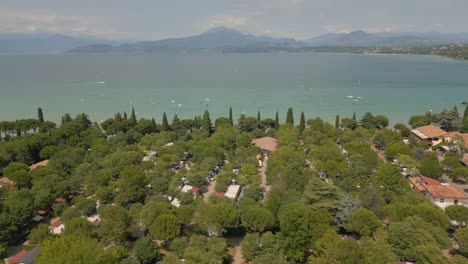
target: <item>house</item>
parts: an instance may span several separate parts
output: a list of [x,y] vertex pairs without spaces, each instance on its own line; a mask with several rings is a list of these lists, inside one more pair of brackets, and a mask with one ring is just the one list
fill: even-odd
[[0,188],[4,187],[13,186],[17,183],[11,180],[7,177],[1,177],[0,180]]
[[414,189],[425,195],[426,191],[427,191],[425,187],[425,186],[430,185],[440,185],[442,184],[438,181],[434,179],[428,177],[422,176],[417,176],[409,178],[410,184],[412,187]]
[[460,160],[461,164],[466,167],[468,167],[468,154],[464,154],[464,157],[461,159]]
[[54,200],[56,203],[64,203],[64,204],[68,202],[64,199],[65,198],[59,197]]
[[436,185],[432,185],[426,186],[427,191],[425,195],[432,203],[442,208],[446,208],[447,206],[454,205],[462,205],[468,208],[468,198],[460,191],[456,188],[447,184],[442,184],[438,186]]
[[179,208],[181,205],[181,203],[179,199],[175,198],[171,201],[171,204],[177,208]]
[[442,208],[452,205],[463,205],[468,207],[468,198],[460,191],[456,188],[448,184],[439,182],[440,181],[423,176],[416,176],[409,179],[411,184],[413,188],[417,190],[421,193],[432,203]]
[[449,143],[453,142],[454,141],[456,142],[457,137],[458,137],[462,138],[463,142],[464,152],[467,152],[468,150],[468,133],[461,133],[457,131],[451,131],[453,132],[448,132],[444,137],[444,142]]
[[33,264],[35,258],[38,253],[39,249],[39,247],[34,247],[32,250],[28,251],[23,250],[19,252],[15,255],[11,257],[7,258],[4,259],[5,264],[11,264],[15,263],[26,264]]
[[192,192],[193,186],[186,184],[182,187],[181,192],[184,193]]
[[236,200],[238,197],[240,193],[241,186],[239,185],[230,185],[224,195],[224,197],[227,197]]
[[63,231],[65,227],[64,222],[60,217],[58,217],[51,220],[51,224],[49,225],[49,229],[51,233],[56,234],[61,234]]
[[94,215],[86,217],[84,218],[87,220],[94,226],[99,226],[100,224],[101,219],[100,218],[99,214],[94,214]]
[[410,131],[415,135],[415,136],[421,140],[424,140],[429,142],[434,146],[439,144],[443,141],[443,137],[448,134],[447,132],[434,125],[429,125],[425,126],[419,127]]
[[44,167],[48,165],[49,161],[50,160],[43,160],[43,161],[36,163],[30,166],[29,167],[30,171],[31,170],[35,169],[39,167]]
[[198,196],[201,195],[201,191],[200,188],[196,187],[193,187],[191,191],[195,198],[196,197]]
[[267,155],[274,151],[276,149],[277,145],[277,139],[270,137],[261,137],[263,138],[258,138],[251,141],[251,145],[252,144],[258,147],[262,150],[262,154]]

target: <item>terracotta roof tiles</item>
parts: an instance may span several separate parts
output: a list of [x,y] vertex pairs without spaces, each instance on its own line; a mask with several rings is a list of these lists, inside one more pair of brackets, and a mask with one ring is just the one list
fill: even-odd
[[431,195],[432,197],[437,198],[442,198],[461,199],[468,199],[463,193],[456,188],[452,186],[448,185],[428,185],[426,186],[425,186],[427,190]]
[[415,130],[421,133],[427,137],[428,138],[435,138],[443,136],[447,134],[447,132],[433,125],[426,125],[428,126],[424,126],[416,128]]

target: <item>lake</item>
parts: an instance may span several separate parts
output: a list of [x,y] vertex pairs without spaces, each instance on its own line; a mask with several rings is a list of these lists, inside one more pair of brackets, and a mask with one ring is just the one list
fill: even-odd
[[[101,121],[119,111],[129,113],[133,105],[138,117],[161,119],[164,111],[171,120],[175,112],[182,118],[191,118],[195,115],[201,115],[205,109],[209,109],[213,122],[215,117],[226,116],[231,105],[235,118],[242,113],[255,116],[259,110],[263,117],[273,117],[278,110],[283,121],[288,107],[293,107],[297,121],[302,110],[308,118],[319,116],[332,123],[335,115],[350,116],[356,111],[359,119],[364,111],[387,115],[393,123],[406,122],[412,114],[421,114],[430,110],[437,111],[457,105],[463,111],[462,101],[468,100],[468,63],[434,56],[337,54],[329,53],[277,53],[221,54],[200,54],[96,55],[36,55],[0,56],[0,120],[14,120],[19,118],[36,117],[37,107],[42,107],[46,120],[58,121],[64,113],[76,114],[83,112],[89,114],[92,120]],[[357,102],[345,97],[349,95],[363,97]]]

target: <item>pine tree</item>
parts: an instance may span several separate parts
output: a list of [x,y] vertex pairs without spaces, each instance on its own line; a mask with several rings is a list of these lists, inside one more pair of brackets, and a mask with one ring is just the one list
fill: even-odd
[[290,108],[288,108],[286,119],[286,123],[293,125],[294,125],[294,121],[293,110],[290,106]]
[[340,117],[341,116],[337,115],[335,121],[335,129],[338,129],[340,124]]
[[229,117],[231,125],[232,127],[233,125],[233,120],[232,107],[230,107],[229,110]]
[[170,131],[170,128],[167,117],[165,112],[164,111],[163,116],[161,128],[162,131]]
[[210,134],[211,134],[212,130],[212,125],[210,117],[208,110],[205,110],[202,121],[202,129],[206,131]]
[[300,132],[303,132],[305,129],[306,124],[304,112],[301,112],[300,121],[299,128]]
[[461,132],[464,133],[468,133],[468,104],[465,108],[464,114],[463,116]]
[[275,129],[278,129],[279,127],[279,115],[277,110],[275,117]]
[[133,124],[133,126],[137,124],[137,120],[134,109],[132,106],[132,112],[130,118],[130,122],[132,126]]
[[44,121],[43,112],[41,108],[39,106],[38,111],[38,119],[40,123],[44,123]]

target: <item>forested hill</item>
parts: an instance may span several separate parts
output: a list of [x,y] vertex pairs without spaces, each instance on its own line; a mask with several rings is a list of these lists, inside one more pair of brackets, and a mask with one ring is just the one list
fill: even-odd
[[280,112],[273,117],[234,115],[232,109],[226,109],[226,116],[211,120],[208,110],[193,119],[182,119],[162,113],[162,123],[138,117],[134,109],[129,113],[118,113],[99,124],[93,123],[87,114],[64,115],[59,125],[47,121],[47,113],[38,108],[38,119],[25,119],[12,122],[0,122],[0,196],[0,253],[6,258],[6,247],[25,249],[15,259],[31,258],[37,263],[228,263],[233,259],[243,262],[284,264],[289,263],[395,263],[400,260],[421,263],[466,263],[468,254],[468,228],[461,224],[468,222],[468,208],[461,205],[451,205],[444,210],[434,205],[421,193],[411,188],[407,177],[425,175],[433,180],[467,180],[468,170],[458,162],[464,150],[459,141],[454,141],[441,162],[430,147],[430,143],[418,140],[409,129],[432,124],[453,132],[468,132],[468,106],[462,114],[456,107],[448,111],[415,115],[409,121],[410,127],[400,123],[391,128],[386,115],[367,113],[362,116],[337,117],[334,124],[288,109],[285,123],[280,123]]

